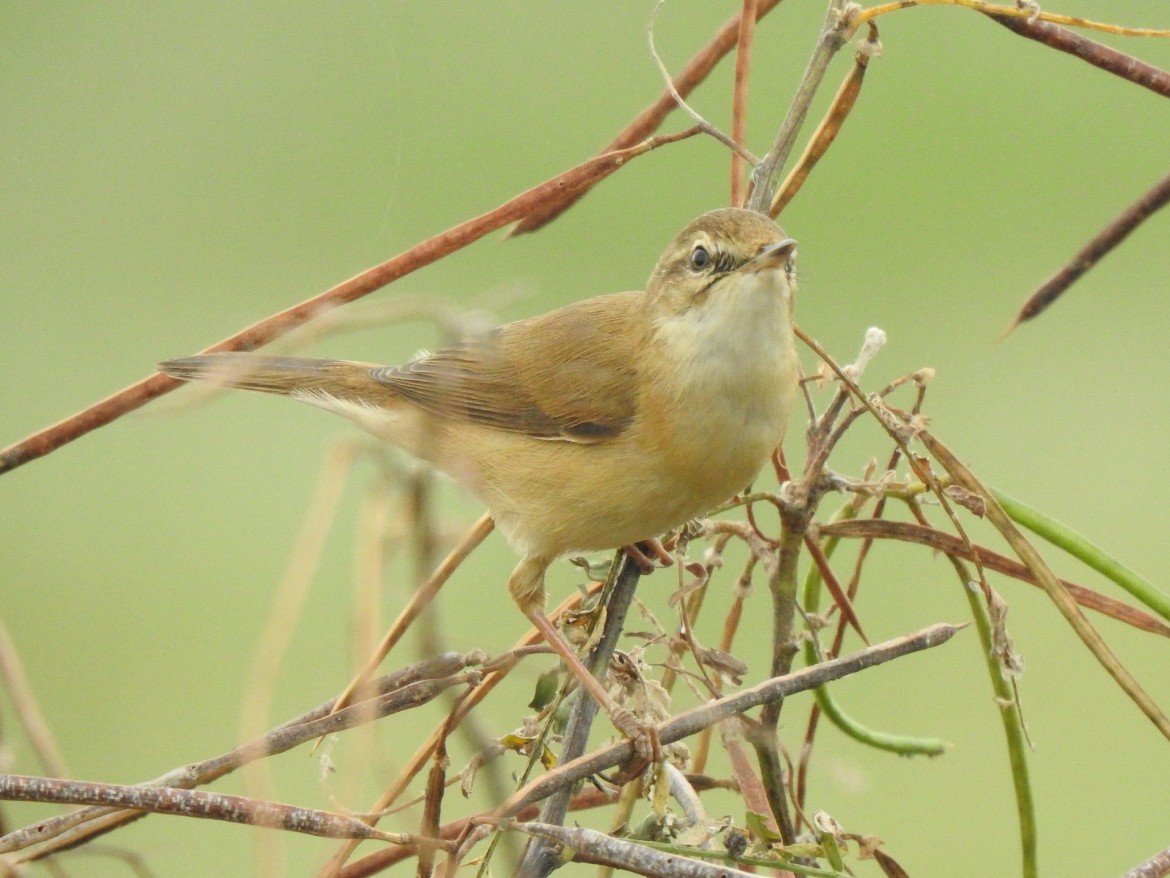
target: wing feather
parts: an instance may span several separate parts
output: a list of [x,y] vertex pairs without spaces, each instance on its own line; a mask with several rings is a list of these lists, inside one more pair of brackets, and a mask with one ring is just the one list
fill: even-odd
[[399,366],[374,369],[370,375],[416,405],[435,414],[540,438],[592,443],[614,439],[628,429],[637,410],[635,352],[644,334],[638,321],[641,291],[598,297],[526,320],[518,321]]

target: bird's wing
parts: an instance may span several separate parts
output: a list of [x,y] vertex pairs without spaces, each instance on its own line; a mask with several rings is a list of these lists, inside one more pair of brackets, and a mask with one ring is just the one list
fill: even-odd
[[633,358],[643,336],[637,321],[642,292],[597,297],[533,318],[516,322],[399,366],[373,370],[372,376],[411,402],[434,414],[540,438],[592,443],[615,439],[629,427],[635,414],[637,381]]

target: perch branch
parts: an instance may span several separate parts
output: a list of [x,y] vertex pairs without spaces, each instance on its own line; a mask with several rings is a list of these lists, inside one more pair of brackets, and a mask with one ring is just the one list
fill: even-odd
[[[731,716],[821,685],[908,654],[940,645],[948,640],[959,630],[959,626],[939,623],[912,634],[890,640],[869,648],[779,677],[769,679],[757,685],[684,712],[658,727],[659,740],[665,745],[688,737]],[[552,794],[556,789],[627,762],[633,754],[634,743],[627,739],[612,744],[565,764],[527,784],[494,810],[488,822],[497,822],[513,816],[521,809]]]

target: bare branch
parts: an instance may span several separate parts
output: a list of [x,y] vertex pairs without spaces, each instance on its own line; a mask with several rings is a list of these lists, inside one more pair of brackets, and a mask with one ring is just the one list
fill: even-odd
[[672,97],[680,108],[690,115],[697,124],[700,130],[716,139],[754,166],[759,161],[747,149],[710,123],[693,108],[686,101],[678,92],[674,85],[672,77],[660,57],[655,46],[653,30],[657,14],[666,0],[658,0],[647,28],[647,35],[649,51]]
[[[732,125],[731,136],[734,142],[741,144],[746,143],[747,102],[752,47],[757,15],[758,0],[743,0],[737,43],[735,76],[732,107]],[[737,152],[732,154],[730,190],[730,202],[734,207],[743,204],[745,183],[743,157]]]
[[69,773],[51,730],[40,709],[24,670],[20,656],[6,627],[0,619],[0,680],[12,704],[13,709],[26,734],[32,748],[47,774],[57,777],[67,777]]
[[0,799],[6,800],[124,808],[155,813],[215,820],[314,835],[319,837],[375,839],[393,842],[416,841],[420,839],[376,830],[351,817],[315,809],[299,808],[280,803],[195,790],[148,786],[130,786],[15,775],[0,775]]
[[1164,71],[1125,53],[1090,39],[1056,24],[1030,18],[1012,17],[997,13],[987,12],[988,17],[1015,33],[1076,57],[1099,68],[1150,90],[1165,97],[1170,97],[1170,73]]
[[779,174],[785,164],[816,93],[834,55],[844,44],[853,27],[848,14],[853,8],[843,0],[830,0],[828,11],[818,42],[771,149],[754,171],[752,177],[752,189],[745,207],[762,213],[767,212],[775,192]]
[[[656,101],[641,111],[600,154],[628,147],[647,137],[659,127],[667,116],[678,107],[674,96],[676,92],[685,99],[702,83],[714,68],[736,45],[740,28],[742,10],[722,25],[710,42],[692,57],[673,80],[673,89],[666,88]],[[586,194],[591,186],[576,191],[563,193],[546,206],[533,210],[512,229],[511,236],[535,231],[554,220]],[[758,0],[756,19],[760,20],[779,4],[780,0]]]
[[870,22],[868,38],[858,47],[853,66],[840,87],[829,110],[806,146],[796,165],[783,182],[770,204],[769,215],[776,218],[801,188],[816,164],[832,144],[852,109],[860,92],[870,59],[880,54],[881,48],[876,27]]
[[[956,557],[973,560],[976,554],[983,565],[987,568],[1037,586],[1038,582],[1034,573],[1022,564],[980,545],[969,547],[960,539],[944,532],[917,524],[877,518],[860,520],[845,520],[817,526],[820,535],[831,537],[870,539],[893,539],[923,545]],[[1170,627],[1151,615],[1093,590],[1062,579],[1061,582],[1080,606],[1091,609],[1139,629],[1165,637],[1170,637]]]
[[[658,727],[660,742],[667,744],[686,738],[729,717],[799,692],[808,690],[911,653],[941,645],[947,641],[959,630],[957,626],[939,623],[910,635],[893,639],[864,650],[797,671],[782,677],[771,678],[757,685],[687,711]],[[632,757],[634,743],[625,739],[567,763],[529,783],[497,808],[489,819],[497,822],[513,816],[522,808],[533,802],[542,800],[559,788],[624,763]]]
[[[371,684],[376,696],[336,714],[330,714],[334,700],[274,729],[261,738],[219,756],[175,769],[142,786],[186,789],[209,783],[259,758],[284,752],[313,739],[414,707],[431,700],[452,686],[467,683],[472,679],[461,670],[484,659],[482,654],[474,653],[464,656],[448,653],[383,677]],[[0,853],[6,853],[51,840],[89,821],[111,815],[107,808],[92,808],[41,821],[0,838]],[[121,812],[115,825],[137,819],[141,813]],[[70,836],[68,844],[76,844],[78,836]],[[113,827],[103,824],[103,831]]]

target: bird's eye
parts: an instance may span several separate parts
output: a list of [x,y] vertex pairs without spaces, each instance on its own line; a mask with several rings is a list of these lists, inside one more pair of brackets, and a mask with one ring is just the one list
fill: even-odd
[[704,269],[711,263],[711,256],[707,249],[701,245],[697,245],[693,250],[690,257],[690,265],[693,270],[700,270]]

